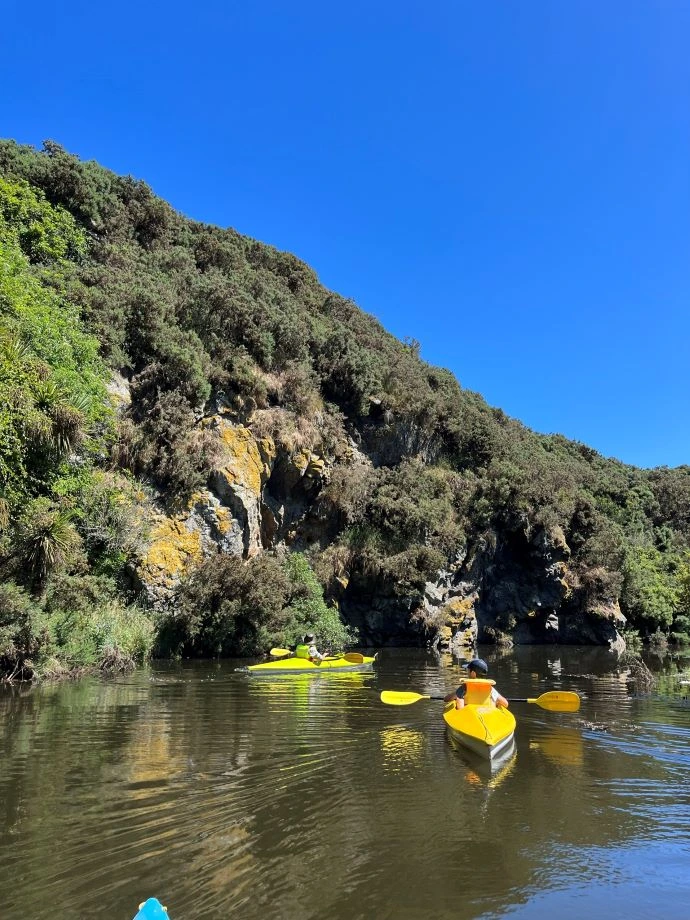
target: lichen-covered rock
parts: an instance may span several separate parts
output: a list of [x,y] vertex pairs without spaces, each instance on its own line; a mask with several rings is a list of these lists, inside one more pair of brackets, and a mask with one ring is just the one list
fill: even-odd
[[234,555],[242,555],[244,547],[244,532],[239,522],[228,508],[209,489],[202,489],[195,493],[184,510],[174,515],[167,515],[162,512],[155,512],[149,530],[148,544],[137,564],[136,578],[154,603],[167,598],[180,579],[206,557],[220,551]]
[[155,511],[150,528],[148,544],[135,568],[135,581],[145,593],[149,601],[156,606],[168,600],[180,580],[205,558],[220,551],[229,554],[242,556],[244,552],[245,538],[244,528],[228,507],[211,490],[203,489],[193,495],[185,509],[174,516]]
[[209,488],[229,511],[242,533],[242,554],[248,558],[257,555],[263,549],[262,528],[262,494],[271,474],[276,455],[275,444],[271,438],[257,439],[248,428],[230,423],[224,419],[215,417],[208,422],[208,426],[217,432],[222,444],[220,457],[209,478]]
[[107,385],[107,389],[112,403],[117,412],[124,412],[131,404],[131,386],[129,380],[116,371],[112,371],[110,380]]
[[215,416],[209,423],[209,427],[215,430],[222,443],[221,458],[217,467],[217,472],[224,477],[229,487],[237,486],[248,491],[258,498],[271,472],[271,467],[276,455],[275,443],[269,438],[256,439],[249,429],[240,425],[234,425]]
[[[563,530],[559,526],[539,527],[522,518],[469,536],[448,557],[446,566],[415,595],[400,595],[365,570],[350,569],[348,561],[325,578],[329,599],[338,605],[346,619],[360,631],[362,640],[372,644],[428,644],[464,656],[480,642],[532,644],[540,643],[603,644],[619,649],[625,620],[607,588],[611,580],[590,570],[583,581],[582,566],[573,559]],[[250,428],[238,422],[238,411],[226,411],[219,405],[215,414],[202,420],[200,424],[219,439],[218,457],[205,487],[197,492],[183,512],[170,516],[155,514],[150,542],[139,563],[137,580],[156,605],[170,597],[179,581],[205,557],[220,552],[249,558],[279,546],[326,550],[347,524],[327,487],[335,488],[341,466],[370,470],[373,458],[381,460],[365,437],[358,442],[342,437],[325,457],[313,451],[313,441],[297,436],[287,440],[268,416]],[[418,453],[417,430],[389,423],[372,423],[370,434],[386,432],[391,436],[382,450],[406,455],[413,447]]]
[[303,501],[308,497],[315,495],[323,484],[327,471],[327,465],[324,458],[306,449],[291,452],[283,451],[277,459],[274,465],[270,485],[271,491],[281,501],[291,500],[293,503]]
[[146,594],[150,602],[156,605],[168,598],[181,577],[201,561],[204,555],[201,533],[197,530],[188,528],[183,519],[158,515],[152,526],[149,545],[136,568],[136,578],[141,588]]
[[441,638],[441,646],[444,646],[444,636],[448,637],[447,647],[455,653],[476,647],[478,633],[478,625],[474,607],[478,596],[474,593],[465,597],[458,596],[450,598],[442,608],[440,613],[444,621]]
[[218,497],[208,489],[204,489],[194,495],[190,505],[190,514],[187,520],[187,526],[192,530],[196,530],[201,533],[203,546],[206,553],[221,551],[229,554],[242,556],[244,549],[244,533],[239,521],[233,515],[230,509],[220,501]]

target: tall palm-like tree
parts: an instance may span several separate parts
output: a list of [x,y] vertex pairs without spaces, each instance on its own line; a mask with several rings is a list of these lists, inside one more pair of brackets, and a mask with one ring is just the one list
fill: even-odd
[[46,447],[61,458],[77,447],[82,439],[84,431],[84,417],[79,407],[54,380],[49,378],[36,381],[33,388],[34,406],[50,423],[41,429],[41,439]]
[[40,500],[43,507],[31,509],[19,526],[16,554],[22,561],[24,578],[34,590],[40,590],[51,574],[64,568],[73,552],[78,548],[80,538],[71,522],[71,514],[61,509],[51,508]]

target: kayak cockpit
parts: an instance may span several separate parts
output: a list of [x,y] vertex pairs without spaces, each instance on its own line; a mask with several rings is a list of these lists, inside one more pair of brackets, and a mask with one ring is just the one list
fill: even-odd
[[457,709],[454,701],[446,705],[443,717],[451,735],[465,747],[484,757],[492,759],[498,756],[508,748],[513,741],[516,724],[515,717],[507,708],[497,706],[492,697],[493,680],[485,679],[468,679],[464,681],[466,688],[463,708]]

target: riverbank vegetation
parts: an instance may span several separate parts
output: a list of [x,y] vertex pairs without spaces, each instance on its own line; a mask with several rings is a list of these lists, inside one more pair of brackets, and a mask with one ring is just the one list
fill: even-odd
[[[152,652],[254,654],[272,640],[292,641],[305,624],[318,625],[336,645],[347,639],[345,626],[322,598],[334,574],[412,602],[429,580],[483,534],[561,532],[571,554],[572,590],[619,602],[630,629],[644,639],[660,635],[673,644],[690,642],[690,468],[639,470],[557,435],[539,436],[460,386],[450,373],[421,361],[416,342],[399,342],[353,303],[321,287],[314,272],[297,258],[234,232],[187,220],[154,195],[145,183],[79,160],[49,141],[41,152],[2,140],[0,154],[0,674],[31,674],[43,668],[141,660]],[[317,501],[317,513],[329,522],[329,544],[308,545],[297,563],[267,553],[243,566],[234,558],[206,561],[179,587],[174,614],[153,616],[137,591],[132,562],[146,541],[151,497],[180,506],[205,483],[214,463],[214,446],[199,422],[209,405],[222,399],[253,432],[324,455],[337,455],[345,442],[360,444],[375,460],[372,468],[338,462]],[[127,380],[128,402],[117,410],[108,392],[113,371]]]
[[143,659],[151,649],[153,628],[147,616],[121,594],[123,564],[141,532],[136,489],[130,477],[101,464],[116,436],[113,414],[107,398],[108,370],[99,355],[99,342],[84,330],[79,309],[65,294],[71,277],[87,251],[86,235],[67,211],[50,205],[41,193],[23,181],[0,181],[0,386],[3,392],[0,407],[0,671],[9,677],[30,676],[44,668],[68,670],[120,660],[126,662]]

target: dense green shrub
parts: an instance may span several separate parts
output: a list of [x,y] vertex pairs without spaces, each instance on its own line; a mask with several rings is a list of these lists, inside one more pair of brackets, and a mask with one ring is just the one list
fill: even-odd
[[[329,458],[328,476],[314,512],[328,521],[334,557],[364,584],[414,600],[426,580],[490,529],[508,541],[560,528],[570,549],[570,582],[588,604],[619,599],[633,630],[682,636],[688,609],[680,560],[690,545],[690,467],[645,471],[600,456],[589,447],[558,435],[538,436],[460,385],[448,371],[421,362],[416,342],[399,342],[352,302],[323,288],[312,270],[293,256],[235,233],[185,220],[142,183],[79,160],[51,141],[41,151],[0,140],[0,534],[0,562],[11,569],[8,546],[33,543],[34,574],[24,580],[38,592],[50,587],[50,569],[70,576],[121,573],[134,546],[123,538],[129,517],[116,502],[120,481],[98,491],[93,467],[114,462],[161,487],[170,501],[183,501],[207,480],[216,447],[199,422],[218,405],[258,434],[271,434],[281,450],[317,450]],[[223,561],[223,577],[240,592],[230,608],[210,568],[206,607],[216,611],[203,626],[195,621],[190,599],[173,631],[172,646],[193,650],[254,649],[302,620],[293,582],[275,560],[242,568]],[[132,402],[115,425],[105,392],[106,364],[130,379]],[[376,463],[390,463],[371,472],[348,456],[349,445],[376,448],[386,440]],[[267,584],[287,584],[251,611],[248,571]],[[73,545],[58,545],[74,532]]]
[[676,576],[676,560],[670,559],[651,546],[632,546],[627,551],[623,567],[623,584],[621,594],[621,605],[623,610],[636,624],[642,626],[648,634],[657,629],[668,629],[672,624],[679,600],[679,588]]
[[[0,545],[0,565],[6,581],[1,587],[0,674],[22,677],[40,674],[49,658],[60,662],[60,669],[96,664],[115,649],[126,661],[144,655],[151,646],[151,623],[145,616],[119,603],[113,582],[96,598],[87,586],[89,566],[115,572],[121,570],[137,532],[125,482],[113,479],[106,486],[106,474],[94,471],[93,461],[106,456],[113,433],[112,414],[106,392],[107,371],[98,353],[98,340],[85,332],[79,307],[65,296],[75,268],[87,259],[86,234],[63,207],[50,204],[44,195],[21,180],[0,180],[0,487],[3,541]],[[70,591],[64,607],[56,607],[56,587],[71,579],[81,587]],[[8,579],[24,584],[28,592]]]
[[91,568],[96,574],[117,576],[142,547],[146,536],[145,509],[140,492],[128,478],[116,472],[83,467],[61,478],[54,485],[54,494],[60,497],[62,507],[69,510],[74,527],[81,537],[84,550]]
[[40,602],[19,587],[10,583],[0,584],[0,675],[23,679],[42,676],[48,669],[54,674],[92,667],[102,667],[116,656],[119,670],[144,660],[150,654],[154,637],[154,628],[151,619],[134,606],[125,606],[117,601],[115,585],[107,579],[100,579],[89,576],[63,576],[53,579],[46,597]]
[[32,187],[24,180],[9,182],[0,177],[0,214],[6,226],[11,227],[17,238],[21,249],[31,262],[48,264],[68,260],[80,261],[86,254],[86,240],[71,214],[63,208],[50,206],[42,193]]
[[[84,332],[78,310],[59,294],[42,284],[20,247],[22,222],[10,223],[0,209],[0,391],[3,397],[0,403],[0,491],[11,500],[18,500],[23,493],[48,487],[58,470],[59,462],[108,421],[109,413],[104,382],[107,373],[98,356],[98,342]],[[22,202],[31,208],[32,227],[46,227],[51,251],[63,254],[83,239],[70,216],[60,212],[56,219],[52,208],[37,196],[32,197],[24,186],[4,182],[0,189],[8,195],[16,189]]]
[[44,496],[27,502],[22,509],[17,522],[14,549],[12,555],[17,580],[25,584],[37,593],[43,590],[50,576],[78,567],[82,559],[82,546],[80,537],[73,525],[70,513]]
[[161,630],[161,649],[177,654],[216,655],[232,655],[253,654],[277,641],[287,618],[283,612],[290,590],[290,582],[279,562],[271,556],[265,554],[246,563],[238,557],[223,554],[206,560],[179,588],[173,612],[166,617]]
[[288,618],[282,632],[283,641],[291,645],[297,644],[306,632],[313,632],[316,636],[319,644],[333,652],[341,651],[349,644],[356,642],[356,633],[343,623],[336,608],[327,606],[324,600],[323,589],[305,556],[300,553],[291,553],[285,561],[284,567],[291,584],[291,594],[284,612]]
[[305,557],[298,554],[288,556],[283,563],[272,555],[264,554],[246,562],[234,556],[222,555],[207,560],[180,586],[173,611],[166,616],[161,633],[162,649],[178,654],[215,655],[255,655],[266,651],[270,646],[296,642],[308,628],[318,634],[320,641],[334,648],[341,648],[353,638],[335,611],[326,607],[322,590]]
[[89,576],[63,576],[53,581],[46,600],[46,623],[50,638],[49,654],[69,668],[101,666],[116,655],[120,663],[120,668],[145,660],[151,652],[154,641],[154,626],[150,617],[134,605],[126,606],[117,600],[116,586],[110,578]]
[[20,673],[24,667],[28,667],[28,674],[23,676],[31,676],[34,668],[33,659],[37,660],[49,642],[44,611],[25,590],[12,583],[0,583],[0,677]]

